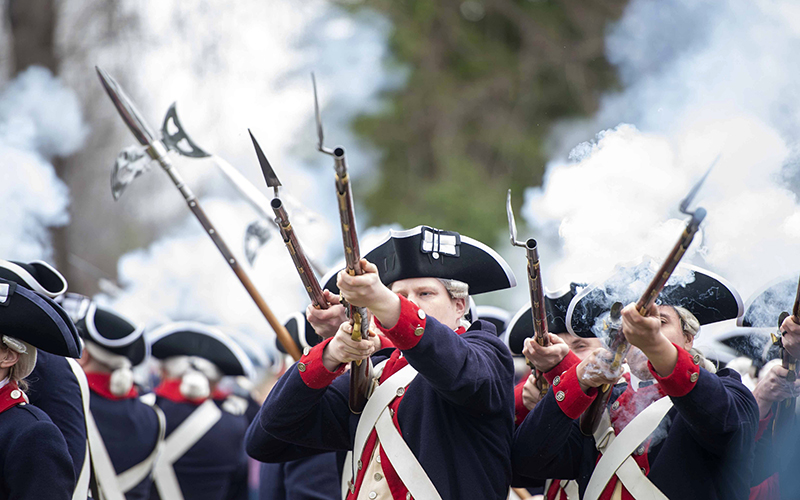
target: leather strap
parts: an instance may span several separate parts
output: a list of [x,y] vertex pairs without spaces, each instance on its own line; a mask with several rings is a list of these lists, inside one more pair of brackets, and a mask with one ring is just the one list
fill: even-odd
[[158,491],[160,498],[164,500],[184,500],[177,478],[174,471],[173,464],[178,460],[214,426],[221,417],[222,412],[210,398],[202,404],[177,427],[166,440],[163,449],[156,462],[154,470],[154,482]]
[[154,464],[159,455],[162,451],[164,444],[164,439],[166,428],[166,423],[165,416],[160,408],[156,406],[151,406],[157,415],[159,426],[159,434],[156,445],[151,453],[146,459],[116,476],[122,493],[126,493],[138,485],[143,481],[153,472]]
[[[91,459],[89,442],[88,437],[88,424],[87,426],[87,439],[85,447],[85,455],[84,462],[81,469],[72,498],[74,500],[85,500],[88,496],[89,486],[91,474]],[[66,358],[69,365],[78,382],[80,390],[85,423],[87,421],[87,417],[90,413],[90,407],[89,403],[90,393],[85,373],[79,363],[75,360],[71,358]]]
[[[609,435],[606,429],[602,429],[608,412],[604,412],[604,419],[595,435],[597,447],[603,454],[596,466],[584,494],[584,500],[597,500],[607,484],[616,472],[627,489],[629,483],[639,491],[638,495],[629,489],[636,499],[667,499],[640,470],[634,459],[630,456],[643,441],[655,430],[671,408],[673,403],[670,398],[665,396],[650,405],[632,420],[618,436]],[[633,468],[627,464],[624,469],[627,473],[617,472],[628,459],[632,462]],[[633,474],[634,468],[640,478]]]

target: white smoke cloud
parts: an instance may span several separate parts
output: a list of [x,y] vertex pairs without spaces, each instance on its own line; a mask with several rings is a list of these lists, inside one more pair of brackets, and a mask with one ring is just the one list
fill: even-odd
[[660,2],[633,0],[607,38],[608,57],[619,69],[625,90],[603,99],[600,111],[591,120],[559,126],[556,150],[572,141],[572,147],[591,130],[604,130],[594,141],[576,146],[569,158],[558,157],[549,163],[542,187],[527,190],[524,214],[551,247],[542,252],[553,260],[544,263],[546,284],[555,289],[570,280],[588,282],[601,277],[617,263],[648,254],[660,260],[677,239],[686,218],[677,211],[679,202],[718,154],[723,156],[692,205],[707,208],[708,216],[686,260],[710,269],[729,279],[745,297],[772,278],[800,269],[796,257],[800,252],[800,212],[793,182],[798,174],[797,143],[800,120],[800,68],[795,61],[800,49],[800,13],[794,1],[717,0]]
[[73,92],[66,87],[45,68],[31,67],[12,80],[0,94],[0,197],[3,201],[3,223],[0,227],[0,254],[3,258],[20,260],[49,259],[51,255],[49,228],[67,224],[69,220],[67,209],[69,201],[68,189],[57,176],[51,162],[54,156],[68,156],[79,149],[87,133],[78,100]]

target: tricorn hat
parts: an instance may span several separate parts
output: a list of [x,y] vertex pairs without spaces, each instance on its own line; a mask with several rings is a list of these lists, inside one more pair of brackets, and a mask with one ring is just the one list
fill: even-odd
[[67,283],[63,275],[50,265],[43,261],[33,261],[29,263],[24,263],[13,261],[9,261],[0,259],[0,278],[18,283],[36,292],[53,299],[66,292],[67,288]]
[[[545,309],[548,331],[555,334],[568,332],[566,325],[566,314],[569,304],[572,299],[584,285],[572,283],[568,288],[554,291],[545,290]],[[517,312],[508,324],[504,337],[506,343],[513,354],[522,355],[524,340],[534,335],[532,309],[530,305],[526,305]]]
[[150,347],[144,336],[144,326],[136,324],[110,309],[98,306],[93,302],[91,302],[84,317],[77,321],[76,325],[81,336],[86,340],[94,343],[113,354],[128,358],[133,366],[139,365],[147,358]]
[[798,288],[798,274],[796,273],[772,281],[751,295],[746,301],[743,314],[738,321],[739,326],[756,327],[770,327],[774,329],[780,326],[778,322],[782,312],[792,313],[795,298]]
[[[411,278],[431,277],[456,280],[466,283],[469,287],[469,295],[475,295],[516,286],[516,279],[508,263],[495,251],[483,243],[455,232],[445,231],[425,226],[418,226],[412,229],[400,231],[390,230],[386,237],[362,256],[377,266],[382,282],[387,286],[396,281]],[[339,269],[334,268],[323,279],[326,288],[337,294],[336,278]]]
[[242,348],[230,337],[218,329],[201,323],[187,321],[170,323],[163,325],[155,330],[149,335],[152,356],[161,360],[176,356],[196,356],[212,362],[225,376],[238,376],[243,375],[249,378],[253,376],[253,367],[249,358]]
[[475,316],[474,320],[482,320],[490,322],[494,325],[498,336],[502,336],[511,317],[509,312],[499,307],[488,305],[479,305],[475,307]]
[[[593,328],[601,323],[600,318],[609,311],[614,302],[620,302],[624,305],[638,300],[658,270],[658,264],[650,258],[644,258],[636,263],[618,266],[610,277],[583,289],[570,302],[566,316],[566,325],[569,332],[584,337],[596,337]],[[686,308],[695,316],[701,325],[737,318],[743,311],[742,301],[737,291],[723,278],[709,271],[687,264],[679,264],[675,271],[657,298],[656,303]]]
[[[289,316],[284,323],[285,328],[286,328],[295,344],[302,350],[307,347],[313,347],[323,340],[315,331],[313,327],[308,321],[304,312],[298,311]],[[287,354],[286,350],[276,337],[276,346],[280,352]]]
[[76,358],[81,356],[82,349],[75,326],[65,311],[51,299],[27,288],[14,281],[0,278],[0,333],[26,342],[41,350],[57,355]]

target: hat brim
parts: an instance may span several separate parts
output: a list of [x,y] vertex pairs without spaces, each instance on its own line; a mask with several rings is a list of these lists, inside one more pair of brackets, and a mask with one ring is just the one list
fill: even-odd
[[[736,290],[723,278],[707,270],[689,264],[679,264],[678,268],[659,295],[655,303],[686,308],[695,316],[701,325],[709,324],[736,318],[742,315],[744,309],[741,298]],[[651,259],[644,258],[637,262],[617,267],[610,277],[584,289],[571,300],[566,315],[566,327],[569,332],[582,337],[597,337],[593,330],[600,317],[609,311],[614,302],[620,302],[625,305],[638,300],[640,295],[655,274],[658,265]]]
[[511,317],[509,312],[499,307],[487,305],[480,305],[475,307],[474,316],[475,314],[474,320],[482,320],[490,322],[495,325],[498,337],[503,335]]
[[91,341],[112,353],[128,358],[134,367],[145,361],[149,354],[150,347],[144,336],[144,326],[138,326],[114,311],[99,307],[92,301],[85,316],[79,323],[78,331],[87,340]]
[[[313,327],[308,321],[304,312],[298,311],[288,317],[284,324],[292,339],[301,349],[308,347],[313,347],[318,344],[323,340],[315,331]],[[282,344],[276,339],[276,346],[279,351],[285,354],[288,354]]]
[[212,362],[225,376],[246,376],[251,379],[254,373],[252,363],[243,349],[239,346],[227,335],[220,330],[200,323],[190,322],[177,322],[164,325],[153,331],[149,338],[151,342],[151,352],[153,357],[163,360],[175,356],[196,356]]
[[67,288],[67,282],[63,275],[49,264],[43,261],[38,260],[27,263],[8,261],[0,259],[0,278],[18,283],[25,287],[50,298],[55,298],[66,292]]
[[[575,291],[573,287],[554,291],[545,290],[545,310],[547,317],[548,332],[556,334],[567,332],[565,321],[566,312],[571,300],[575,295]],[[524,341],[534,335],[532,309],[531,305],[526,305],[517,312],[508,324],[503,339],[513,354],[521,355],[524,345]]]
[[745,303],[744,314],[739,318],[738,325],[748,327],[778,327],[779,318],[782,312],[787,312],[791,314],[794,304],[795,297],[798,289],[798,272],[773,280],[752,294]]

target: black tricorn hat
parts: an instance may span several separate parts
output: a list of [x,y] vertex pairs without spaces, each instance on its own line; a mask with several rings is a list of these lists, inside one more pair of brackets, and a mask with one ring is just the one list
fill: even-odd
[[65,311],[52,300],[10,280],[0,279],[0,333],[26,342],[41,350],[57,355],[76,358],[81,356],[82,349],[75,326]]
[[[571,283],[568,288],[554,291],[545,290],[545,309],[547,320],[548,331],[555,334],[568,332],[565,322],[566,314],[569,304],[580,288],[586,285]],[[522,355],[524,340],[534,335],[532,314],[530,305],[526,305],[517,312],[508,324],[504,336],[505,342],[513,354]]]
[[117,313],[107,308],[101,307],[91,302],[84,317],[77,321],[76,325],[81,336],[87,341],[93,342],[111,353],[128,358],[133,366],[141,364],[148,356],[150,346],[144,336],[144,326],[135,324]]
[[[614,302],[620,302],[624,305],[637,301],[652,279],[658,268],[658,263],[648,258],[643,258],[638,263],[618,265],[610,277],[583,289],[571,300],[566,317],[566,325],[569,332],[584,337],[596,337],[593,328],[601,317],[609,311]],[[711,272],[692,265],[680,264],[657,298],[656,303],[684,307],[694,315],[701,325],[714,323],[739,317],[743,311],[742,301],[737,291],[723,278]]]
[[43,261],[33,261],[29,263],[24,263],[13,261],[9,261],[0,259],[0,278],[18,283],[40,294],[52,299],[66,292],[67,288],[67,283],[63,275],[50,265]]
[[[508,263],[495,251],[483,243],[455,232],[445,231],[425,226],[418,226],[412,229],[400,231],[390,230],[386,237],[362,257],[378,266],[381,281],[387,286],[396,281],[410,278],[431,277],[456,280],[468,284],[470,296],[516,286],[516,279]],[[323,279],[326,288],[334,293],[339,293],[335,277],[342,268],[333,268]]]
[[[308,321],[304,312],[298,311],[289,316],[285,321],[284,325],[295,343],[302,350],[306,347],[313,347],[323,340],[315,331],[313,327]],[[286,350],[276,337],[276,346],[280,352],[287,354]]]
[[480,320],[487,321],[494,324],[498,336],[502,336],[511,317],[509,312],[499,307],[488,305],[479,305],[475,307],[475,318],[471,321]]
[[[744,356],[762,363],[766,362],[766,357],[771,341],[771,333],[775,332],[776,328],[748,327],[732,327],[714,335],[713,341],[717,342],[723,346],[729,349],[729,353],[735,356]],[[714,349],[709,349],[703,348],[703,352],[707,358],[711,358],[706,351],[713,351]],[[733,358],[729,359],[716,359],[720,361],[727,363]],[[720,358],[727,354],[723,352],[722,354],[715,357]]]
[[218,367],[224,375],[253,377],[253,367],[249,358],[242,348],[232,339],[219,329],[198,322],[175,322],[163,325],[155,330],[148,336],[151,343],[152,356],[161,360],[175,356],[195,356],[208,360]]
[[743,315],[738,320],[739,326],[766,327],[776,328],[780,326],[778,322],[782,312],[792,313],[795,298],[798,287],[798,273],[782,277],[772,281],[751,295],[746,301]]

